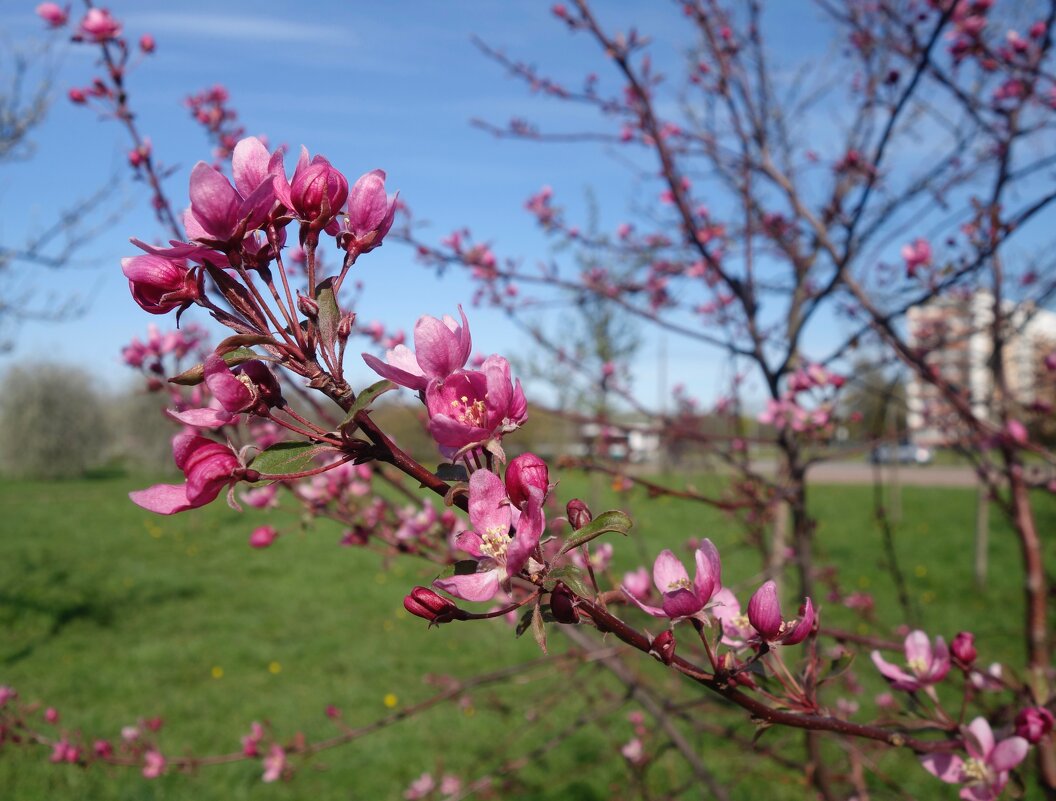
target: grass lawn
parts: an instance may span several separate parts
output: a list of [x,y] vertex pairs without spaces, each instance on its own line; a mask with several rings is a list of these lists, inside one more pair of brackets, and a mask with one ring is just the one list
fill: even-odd
[[[413,584],[429,582],[436,570],[408,559],[387,563],[370,551],[338,547],[339,530],[327,524],[304,530],[293,515],[231,512],[222,504],[165,519],[132,506],[125,493],[150,481],[112,477],[56,483],[0,481],[0,683],[14,686],[24,699],[57,707],[65,730],[118,739],[121,727],[158,715],[166,722],[157,737],[164,754],[235,752],[251,721],[268,721],[282,743],[301,733],[313,741],[339,733],[323,709],[335,703],[349,726],[361,726],[440,692],[447,677],[463,678],[539,657],[531,638],[516,639],[503,621],[431,628],[402,611],[402,597]],[[474,780],[538,746],[530,765],[492,797],[554,800],[637,797],[617,750],[633,735],[626,714],[634,708],[596,664],[569,668],[558,659],[514,679],[480,688],[348,745],[294,763],[299,770],[293,783],[261,784],[259,762],[240,762],[147,782],[133,770],[49,765],[45,748],[1,748],[0,785],[2,799],[399,799],[409,782],[426,770]],[[995,511],[990,542],[990,582],[978,591],[972,581],[973,490],[906,488],[897,546],[924,629],[950,638],[961,628],[976,632],[981,661],[1020,660],[1021,602],[1016,544]],[[693,536],[711,536],[724,555],[724,581],[746,599],[759,557],[738,542],[736,525],[719,513],[673,501],[618,497],[578,476],[566,476],[558,490],[559,498],[597,496],[596,507],[647,508],[628,541],[617,544],[614,577]],[[890,582],[882,571],[883,549],[871,517],[870,487],[815,488],[819,551],[838,565],[844,586],[876,595],[879,623],[866,631],[886,635],[899,619]],[[690,732],[714,771],[738,800],[758,797],[800,799],[805,792],[797,780],[716,736]],[[880,768],[924,797],[955,797],[903,755],[887,754]],[[687,780],[668,753],[649,772],[649,784],[663,792]],[[266,517],[285,534],[270,550],[252,551],[245,542],[251,529]],[[710,703],[692,707],[702,720],[733,723],[745,738],[755,733],[750,721]],[[863,684],[861,720],[873,714],[872,697],[882,686],[864,659],[855,666]],[[1047,496],[1038,502],[1039,523],[1053,559],[1056,505]],[[851,612],[821,599],[825,624],[855,628],[864,625]],[[546,742],[567,726],[578,732],[557,747],[546,751]],[[671,696],[694,701],[694,689],[668,680]],[[776,748],[799,735],[774,731],[762,739]],[[660,665],[637,659],[636,669],[655,678],[664,672]],[[600,716],[603,725],[578,727],[584,716]],[[565,648],[555,632],[552,653]],[[892,797],[878,784],[874,798]]]

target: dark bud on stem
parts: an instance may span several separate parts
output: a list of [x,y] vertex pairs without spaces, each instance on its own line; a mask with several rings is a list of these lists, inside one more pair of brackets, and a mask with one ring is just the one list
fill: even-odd
[[950,649],[954,660],[957,665],[964,669],[970,668],[977,658],[977,652],[974,646],[974,635],[969,632],[960,632],[954,638],[951,644]]
[[550,607],[554,618],[558,623],[567,624],[574,624],[578,622],[578,614],[575,608],[575,596],[565,584],[559,581],[552,590],[550,598]]
[[586,504],[581,499],[571,499],[566,506],[566,512],[569,522],[574,530],[578,530],[589,524],[593,519],[592,514]]
[[337,330],[337,337],[342,342],[347,341],[352,332],[354,323],[357,315],[353,312],[349,312],[341,317]]
[[432,624],[440,624],[463,618],[464,612],[447,599],[428,588],[419,586],[414,588],[410,594],[404,598],[404,606],[407,611],[414,615],[427,620]]
[[298,294],[297,303],[299,311],[307,318],[311,320],[317,320],[319,312],[319,304],[314,300],[304,295]]
[[670,665],[674,659],[676,643],[674,635],[672,630],[668,629],[653,639],[650,648],[650,654],[654,656],[666,665]]

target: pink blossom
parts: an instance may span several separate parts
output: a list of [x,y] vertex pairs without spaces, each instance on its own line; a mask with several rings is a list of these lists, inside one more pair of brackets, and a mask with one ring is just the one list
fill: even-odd
[[183,217],[188,237],[193,241],[212,243],[223,243],[244,237],[245,232],[257,229],[265,222],[275,203],[276,190],[272,180],[276,173],[282,173],[282,151],[270,155],[265,145],[255,137],[248,137],[236,143],[232,155],[232,170],[234,185],[216,168],[202,161],[198,162],[192,170],[189,189],[191,205]]
[[775,582],[771,580],[764,583],[753,595],[749,602],[747,610],[748,621],[762,640],[774,644],[794,645],[803,641],[811,632],[816,617],[811,598],[807,597],[800,611],[800,616],[797,620],[786,621],[782,618],[780,605]]
[[1029,433],[1025,425],[1018,420],[1012,418],[1007,421],[1005,428],[1005,434],[1010,441],[1018,445],[1025,445],[1029,440]]
[[287,761],[284,749],[279,744],[273,744],[270,749],[268,756],[264,758],[263,762],[264,772],[262,778],[263,782],[270,783],[279,779],[282,775],[286,767]]
[[249,734],[242,737],[241,741],[242,745],[242,755],[250,758],[259,756],[259,744],[264,736],[264,730],[260,723],[253,721]]
[[949,652],[945,642],[941,636],[935,638],[934,647],[930,643],[926,634],[919,630],[913,630],[905,639],[904,648],[908,672],[889,663],[882,658],[879,651],[873,651],[872,660],[881,674],[891,682],[891,686],[895,689],[911,692],[926,688],[941,681],[947,674],[951,665]]
[[906,266],[906,275],[911,278],[915,276],[920,268],[928,266],[932,263],[932,250],[930,244],[926,239],[918,238],[911,243],[904,245],[901,250],[901,254]]
[[448,315],[441,320],[428,316],[422,316],[415,325],[414,334],[415,352],[401,344],[388,351],[384,362],[369,354],[362,354],[364,361],[379,375],[409,389],[421,391],[426,389],[430,381],[442,381],[456,371],[464,367],[472,350],[472,341],[466,317],[460,305],[461,326]]
[[241,495],[242,500],[251,507],[260,509],[271,508],[278,506],[277,496],[279,485],[276,483],[248,490]]
[[120,35],[122,31],[122,24],[115,20],[107,9],[99,8],[90,8],[80,23],[79,32],[82,36],[97,43],[103,43]]
[[627,588],[622,588],[629,599],[649,615],[656,617],[666,617],[676,621],[699,615],[721,587],[721,562],[719,553],[710,539],[704,539],[694,554],[696,573],[692,583],[682,562],[669,550],[665,549],[656,558],[653,569],[653,580],[662,597],[661,607],[656,607],[645,603]]
[[184,305],[189,305],[200,297],[198,281],[183,259],[169,259],[154,255],[143,255],[121,259],[122,271],[128,280],[133,299],[143,309],[152,314],[163,314]]
[[727,588],[722,588],[713,596],[714,605],[711,612],[719,622],[722,633],[722,642],[732,648],[744,648],[756,635],[756,631],[751,625],[747,616],[742,614],[740,605],[733,593]]
[[620,750],[621,755],[629,762],[633,764],[641,764],[644,760],[644,748],[642,742],[639,738],[635,737],[623,745]]
[[208,504],[215,499],[223,488],[237,480],[236,472],[241,466],[238,457],[230,447],[195,434],[180,434],[173,439],[173,449],[176,465],[186,475],[186,483],[177,485],[162,484],[130,493],[131,500],[141,507],[160,514],[169,515]]
[[254,548],[259,549],[266,548],[273,544],[280,534],[273,526],[265,525],[254,529],[249,538],[249,545]]
[[404,793],[404,798],[410,801],[417,801],[424,798],[431,793],[436,787],[436,783],[431,774],[425,772],[417,779],[412,782]]
[[0,709],[10,701],[17,698],[17,693],[12,687],[5,685],[0,685]]
[[966,760],[955,754],[944,753],[927,755],[921,758],[922,766],[930,773],[945,782],[964,785],[958,796],[967,801],[995,801],[1009,780],[1009,771],[1023,761],[1029,748],[1028,742],[1020,736],[1014,736],[996,743],[990,724],[983,717],[976,717],[963,731],[965,749],[970,757]]
[[462,789],[462,781],[458,777],[451,774],[447,774],[442,778],[439,789],[442,795],[451,796],[461,793]]
[[36,9],[36,14],[53,28],[63,27],[68,20],[68,8],[64,9],[54,2],[45,2],[38,5]]
[[497,451],[502,459],[500,442],[502,436],[520,427],[527,420],[527,402],[519,381],[514,384],[511,380],[509,363],[504,357],[488,356],[480,371],[459,371],[450,375],[442,382],[431,382],[426,389],[426,403],[430,417],[428,429],[444,453],[452,455],[471,448],[482,446]]
[[378,168],[363,175],[353,185],[349,191],[347,206],[347,216],[341,228],[345,236],[341,244],[348,250],[364,254],[381,245],[384,238],[392,226],[397,206],[397,194],[388,197],[385,190],[386,173]]
[[147,33],[142,35],[139,41],[140,48],[143,53],[150,54],[154,52],[156,48],[156,41],[152,34]]
[[645,601],[649,596],[651,589],[651,579],[647,568],[641,566],[636,570],[625,573],[621,585],[622,590],[640,601]]
[[[487,470],[476,470],[469,480],[469,518],[473,529],[461,532],[456,539],[457,547],[479,560],[476,571],[468,574],[458,574],[434,581],[434,586],[458,598],[471,601],[486,601],[494,597],[503,582],[519,573],[535,550],[545,526],[541,494],[534,493],[523,513],[511,504],[502,481],[498,476]],[[516,534],[511,538],[509,529],[516,524]]]
[[291,181],[287,181],[284,170],[277,171],[273,179],[274,191],[281,203],[288,209],[296,213],[301,220],[317,230],[325,228],[329,233],[336,234],[338,229],[332,224],[349,194],[348,180],[323,156],[317,155],[310,160],[307,148],[303,147]]
[[156,750],[152,749],[146,752],[144,756],[144,762],[142,770],[142,774],[145,778],[152,779],[159,777],[164,772],[166,765],[166,760],[162,754]]
[[78,762],[80,755],[80,750],[64,738],[53,744],[52,753],[48,759],[53,763],[60,763],[65,762],[73,764]]
[[47,707],[43,713],[45,721],[50,724],[55,725],[59,722],[60,718],[59,712],[54,707]]

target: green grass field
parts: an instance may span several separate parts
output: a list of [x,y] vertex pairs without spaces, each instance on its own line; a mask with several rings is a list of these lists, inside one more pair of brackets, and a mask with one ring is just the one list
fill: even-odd
[[[463,678],[540,656],[531,638],[517,639],[503,621],[428,628],[402,611],[402,597],[415,583],[427,583],[436,571],[410,559],[388,563],[369,551],[338,547],[338,529],[327,524],[304,530],[294,516],[268,515],[285,534],[270,550],[252,551],[245,541],[264,513],[236,514],[221,504],[170,518],[155,517],[130,504],[125,494],[148,480],[112,477],[59,483],[0,482],[0,684],[11,684],[24,699],[54,705],[62,714],[62,728],[117,739],[121,728],[144,716],[165,718],[158,742],[167,755],[233,752],[253,720],[269,721],[283,743],[301,732],[312,741],[338,733],[323,709],[335,703],[349,726],[361,726],[437,693],[445,676]],[[336,749],[298,761],[294,782],[263,785],[259,762],[243,762],[145,781],[132,769],[48,765],[45,748],[0,747],[0,798],[10,799],[399,799],[408,783],[424,771],[455,773],[468,782],[494,772],[506,759],[543,745],[586,713],[601,715],[602,727],[589,725],[536,759],[490,797],[557,800],[635,797],[617,749],[632,736],[619,688],[595,666],[575,667],[575,677],[558,660],[515,679],[470,691],[465,697]],[[972,582],[973,491],[905,488],[897,547],[926,630],[949,637],[963,628],[976,632],[981,661],[1020,660],[1021,610],[1017,549],[1007,528],[994,512],[987,588],[977,591]],[[815,488],[819,551],[839,566],[845,586],[875,593],[882,635],[899,619],[891,583],[881,569],[883,549],[871,517],[870,487]],[[755,553],[738,544],[736,526],[719,513],[673,501],[610,497],[601,491],[601,504],[646,510],[628,541],[616,543],[615,576],[690,536],[711,536],[724,555],[724,581],[746,598],[759,561]],[[707,761],[736,798],[797,798],[805,797],[800,781],[714,736],[692,733]],[[880,768],[928,797],[955,797],[911,763],[911,757],[889,754]],[[652,768],[648,781],[661,793],[686,781],[669,752]],[[710,703],[694,707],[702,719],[732,722],[750,739],[753,724]],[[868,691],[861,696],[863,720],[872,712],[871,696],[882,686],[865,660],[855,666]],[[860,626],[849,611],[821,600],[826,625]],[[586,479],[569,475],[557,490],[562,500],[590,492]],[[1038,504],[1039,526],[1047,535],[1056,520],[1056,504],[1044,497]],[[664,668],[643,658],[636,668],[657,678]],[[797,735],[774,732],[762,741],[776,747]],[[566,647],[555,632],[551,652],[560,654]]]

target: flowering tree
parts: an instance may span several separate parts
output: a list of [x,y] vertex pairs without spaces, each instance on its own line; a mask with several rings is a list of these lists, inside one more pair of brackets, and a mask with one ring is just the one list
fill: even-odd
[[[684,762],[695,790],[730,798],[663,698],[703,690],[761,727],[804,732],[805,758],[788,737],[755,753],[807,778],[820,798],[868,797],[870,786],[886,781],[870,760],[879,749],[908,749],[924,769],[971,799],[996,799],[1012,779],[1056,793],[1048,581],[1025,468],[1027,453],[1052,464],[1052,455],[1031,439],[1002,356],[1025,304],[1043,305],[1055,287],[1045,262],[1011,270],[1004,254],[1038,246],[1040,216],[1056,196],[1047,177],[1055,87],[1049,50],[1056,6],[1031,8],[1026,20],[988,0],[819,4],[843,46],[838,82],[785,79],[769,65],[761,3],[726,8],[711,0],[675,4],[698,44],[672,103],[643,33],[610,30],[586,0],[552,8],[558,25],[597,46],[614,71],[608,79],[592,73],[576,89],[483,43],[485,53],[536,90],[598,111],[599,131],[545,132],[524,120],[480,125],[498,136],[610,143],[639,150],[656,189],[649,213],[609,235],[583,232],[543,189],[527,205],[546,232],[595,255],[531,272],[462,230],[433,245],[408,220],[394,231],[399,205],[380,169],[352,181],[326,158],[303,149],[290,173],[285,153],[235,131],[222,94],[196,97],[191,108],[217,141],[221,167],[199,162],[191,172],[186,213],[174,213],[149,147],[134,125],[123,83],[130,46],[110,12],[90,7],[75,37],[99,48],[105,73],[73,100],[105,103],[133,137],[131,164],[152,188],[154,206],[172,238],[166,247],[133,240],[141,252],[121,263],[135,303],[152,315],[208,315],[232,333],[215,344],[188,330],[126,351],[126,359],[156,376],[171,372],[174,461],[186,480],[132,492],[132,502],[159,514],[184,513],[219,499],[263,507],[285,500],[345,526],[345,541],[433,561],[441,572],[431,586],[410,588],[403,606],[434,626],[514,616],[545,652],[559,635],[626,686]],[[828,600],[868,613],[870,599],[846,592],[817,557],[806,477],[810,466],[829,452],[850,349],[862,342],[897,360],[936,392],[930,414],[955,435],[1018,536],[1024,579],[1023,669],[980,671],[971,631],[946,639],[918,628],[908,603],[901,635],[852,633],[824,626],[819,583],[829,584]],[[697,441],[733,474],[715,494],[653,481],[596,457],[576,462],[658,495],[719,508],[739,518],[760,562],[757,574],[731,577],[715,544],[704,536],[687,543],[690,567],[671,550],[655,548],[653,563],[614,581],[606,567],[614,536],[632,530],[631,517],[558,496],[547,462],[530,452],[508,459],[507,448],[528,420],[528,401],[505,356],[474,357],[469,313],[419,317],[410,349],[399,336],[358,325],[347,279],[359,259],[394,238],[410,242],[428,267],[462,266],[475,284],[474,298],[517,317],[573,381],[597,383],[649,417],[662,441]],[[675,415],[658,414],[636,399],[608,358],[584,366],[527,313],[536,298],[570,293],[728,355],[736,378],[715,411],[729,426],[719,435],[703,429],[691,398],[680,391]],[[988,416],[935,364],[950,332],[922,339],[901,322],[911,307],[981,287],[990,292],[988,329],[997,402]],[[229,758],[167,756],[142,731],[119,745],[43,735],[7,689],[0,726],[48,746],[55,762],[135,764],[148,777]],[[377,396],[401,388],[417,395],[442,461],[435,469],[402,450],[371,416]],[[875,720],[859,720],[846,695],[858,681],[845,662],[862,647],[891,690]],[[240,756],[262,760],[266,782],[291,774],[295,757],[332,744],[281,743],[254,726]],[[744,424],[745,386],[753,379],[764,388],[763,438],[779,456],[776,476],[759,471]],[[346,349],[356,335],[387,345],[386,355],[362,354],[381,381],[359,390],[346,380]],[[644,726],[621,752],[632,774],[649,760]],[[408,798],[465,792],[426,775],[407,791]],[[267,548],[279,533],[266,526],[252,532],[250,545]],[[37,12],[54,24],[66,24],[65,10],[46,3]],[[605,423],[610,409],[603,403],[574,417]],[[647,655],[665,667],[648,673],[634,663]],[[792,515],[788,535],[773,521],[786,507]],[[173,366],[202,346],[200,364]],[[824,750],[833,738],[842,744],[840,761]],[[810,121],[823,114],[836,120],[822,131]],[[904,666],[882,652],[904,651]],[[778,592],[791,577],[796,593]]]

